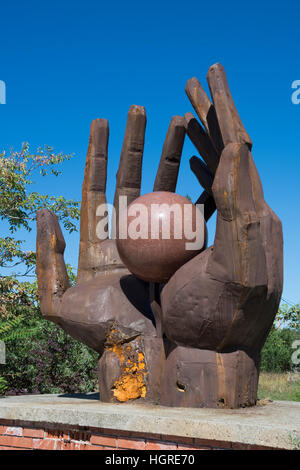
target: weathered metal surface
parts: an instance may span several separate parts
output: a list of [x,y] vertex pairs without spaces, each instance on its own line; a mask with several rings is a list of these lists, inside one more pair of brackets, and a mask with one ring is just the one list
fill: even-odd
[[217,168],[219,160],[219,155],[216,151],[209,137],[203,129],[192,113],[186,113],[184,117],[185,117],[186,132],[194,145],[212,173],[214,174]]
[[132,105],[128,112],[126,128],[122,148],[118,172],[117,171],[116,188],[114,198],[114,205],[116,212],[116,228],[114,225],[114,220],[112,224],[112,231],[114,235],[118,233],[119,196],[126,196],[128,205],[140,195],[141,180],[142,174],[142,163],[145,137],[146,121],[147,121],[145,108],[142,106]]
[[218,155],[221,153],[224,147],[223,140],[214,105],[211,102],[200,83],[196,77],[195,77],[187,81],[185,90],[188,97],[205,129],[208,136]]
[[190,167],[193,172],[197,178],[202,187],[205,188],[206,192],[210,195],[212,195],[212,186],[214,178],[214,176],[209,169],[205,163],[199,158],[195,156],[193,156],[190,160]]
[[80,224],[80,241],[77,282],[94,277],[102,265],[102,254],[101,241],[96,234],[96,225],[100,219],[96,215],[97,207],[101,204],[106,204],[106,197],[107,155],[109,132],[109,127],[107,119],[94,119],[91,124],[89,144],[86,161],[82,191],[81,213]]
[[153,189],[153,191],[162,191],[175,192],[182,152],[185,136],[185,121],[183,117],[179,116],[174,116],[171,120],[164,143],[161,157]]
[[257,392],[258,374],[257,363],[243,351],[236,351],[225,353],[220,353],[209,350],[184,347],[179,346],[172,350],[167,358],[162,386],[161,404],[169,406],[220,408],[236,408],[255,405]]
[[[217,224],[214,244],[180,267],[166,283],[151,285],[131,274],[121,260],[114,240],[96,238],[95,230],[97,205],[105,202],[108,124],[105,119],[93,120],[85,172],[81,215],[79,271],[77,286],[70,287],[63,256],[65,244],[56,216],[47,210],[39,211],[37,217],[37,272],[41,311],[46,318],[55,322],[77,339],[99,352],[99,383],[101,400],[106,402],[149,401],[169,406],[234,408],[254,405],[256,401],[260,354],[278,307],[282,290],[282,262],[283,242],[281,222],[265,201],[259,176],[250,151],[252,143],[238,115],[229,90],[224,70],[219,63],[209,69],[208,78],[213,104],[196,78],[187,81],[186,91],[204,127],[188,112],[184,118],[176,116],[171,121],[165,142],[154,187],[155,191],[175,191],[185,131],[184,127],[205,162],[193,157],[190,166],[205,190],[196,202],[204,204],[204,216],[207,221],[217,208]],[[118,195],[129,195],[129,203],[139,196],[146,120],[145,109],[140,106],[132,106],[129,111],[117,180],[115,205],[118,210]]]
[[216,112],[224,146],[230,143],[234,143],[239,142],[248,144],[251,150],[252,145],[252,141],[245,129],[236,108],[230,92],[224,68],[221,64],[217,63],[210,67],[207,75],[207,79],[214,105]]

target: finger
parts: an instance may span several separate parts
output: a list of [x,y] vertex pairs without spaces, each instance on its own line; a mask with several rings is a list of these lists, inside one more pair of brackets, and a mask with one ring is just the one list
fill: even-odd
[[184,115],[185,121],[186,131],[190,139],[198,151],[201,156],[204,160],[212,173],[215,173],[218,165],[219,157],[210,139],[202,127],[192,113],[189,112]]
[[201,85],[197,78],[194,77],[187,82],[185,90],[188,97],[207,133],[210,138],[213,145],[218,155],[220,155],[224,147],[216,113],[214,106],[211,102]]
[[[278,218],[265,202],[260,179],[256,170],[248,144],[232,143],[226,146],[221,157],[219,167],[214,180],[213,190],[218,212],[213,252],[210,261],[209,272],[218,273],[219,281],[231,282],[241,286],[245,289],[252,289],[256,287],[259,291],[254,295],[261,295],[262,289],[267,293],[271,289],[278,288],[279,297],[282,284],[282,230],[281,223]],[[218,346],[218,350],[223,350],[232,339],[231,328],[228,334]],[[240,298],[240,304],[245,303],[245,298]],[[250,328],[254,328],[257,318]]]
[[209,68],[207,78],[211,94],[216,111],[219,124],[223,140],[225,146],[230,143],[244,143],[248,145],[251,151],[252,143],[251,139],[245,129],[236,108],[230,92],[224,68],[221,64],[217,63]]
[[212,186],[214,178],[213,174],[210,171],[205,163],[199,158],[195,156],[193,156],[190,160],[190,167],[193,172],[197,178],[199,182],[209,195],[212,195]]
[[106,206],[106,196],[105,196],[107,172],[107,153],[109,133],[109,127],[107,119],[96,119],[91,122],[89,143],[86,160],[84,178],[82,190],[82,197],[80,223],[80,243],[77,281],[93,277],[102,263],[101,258],[101,242],[108,237],[108,225],[106,228],[106,232],[99,238],[96,231],[96,225],[101,219],[96,216],[97,210],[101,205]]
[[183,117],[179,116],[174,116],[171,120],[164,143],[160,162],[155,181],[153,191],[162,191],[175,192],[183,146],[185,137],[185,122]]
[[[251,220],[264,216],[266,207],[261,182],[254,163],[249,147],[245,144],[235,143],[231,143],[225,147],[221,157],[219,166],[214,181],[212,189],[220,217],[227,221],[241,220],[242,225],[248,220],[250,226]],[[257,230],[260,229],[258,223]]]
[[44,209],[37,212],[36,270],[38,285],[38,293],[41,311],[46,318],[59,324],[59,312],[61,300],[64,293],[70,286],[67,272],[63,256],[65,248],[65,241],[58,222],[57,216],[48,210]]
[[[119,167],[117,175],[117,181],[114,202],[117,226],[118,225],[119,203],[120,196],[127,196],[127,206],[140,195],[142,168],[142,163],[144,146],[146,122],[146,116],[145,107],[134,105],[130,107],[128,114],[124,140],[123,143]],[[112,227],[112,231],[115,232],[115,227]]]
[[204,205],[204,218],[206,222],[208,221],[215,211],[216,210],[216,206],[214,198],[205,191],[203,191],[203,192],[198,199],[195,204]]

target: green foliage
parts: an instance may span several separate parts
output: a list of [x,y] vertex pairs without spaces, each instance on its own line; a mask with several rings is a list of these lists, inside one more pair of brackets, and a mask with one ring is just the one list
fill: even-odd
[[9,318],[12,316],[16,316],[24,314],[28,314],[29,311],[33,313],[38,311],[37,302],[37,282],[19,281],[15,276],[2,276],[0,279],[0,317],[5,318]]
[[287,304],[282,304],[279,309],[275,319],[277,329],[278,328],[279,328],[283,326],[283,325],[287,326],[292,329],[296,330],[300,330],[300,304],[296,304],[292,306],[288,306]]
[[77,276],[75,272],[73,267],[71,265],[67,264],[66,265],[68,276],[70,283],[71,286],[74,286],[76,283]]
[[[20,315],[15,317],[7,318],[4,320],[0,320],[0,340],[4,342],[5,344],[10,343],[16,343],[32,337],[37,333],[38,329],[37,327],[28,328],[28,325],[26,324],[25,315]],[[2,376],[0,376],[0,395],[5,393],[9,386],[9,382]]]
[[300,305],[296,304],[292,306],[288,306],[287,304],[281,304],[275,318],[275,321],[262,351],[261,368],[262,371],[271,372],[282,372],[294,370],[295,366],[292,362],[292,356],[294,352],[292,345],[295,340],[300,339]]
[[4,394],[8,387],[8,383],[7,382],[4,378],[0,376],[0,396]]
[[31,223],[35,221],[37,209],[48,208],[56,214],[64,226],[70,233],[76,229],[76,225],[73,221],[79,219],[79,203],[73,200],[67,200],[62,196],[57,197],[41,194],[30,190],[34,182],[32,178],[38,174],[45,176],[50,174],[57,177],[61,172],[56,168],[66,160],[70,159],[72,155],[54,154],[52,147],[39,148],[35,154],[30,153],[28,144],[24,144],[20,152],[12,152],[8,155],[0,152],[0,219],[5,220],[8,225],[8,229],[11,235],[4,237],[0,237],[0,268],[11,268],[19,266],[26,269],[22,275],[28,275],[33,271],[35,264],[35,251],[26,251],[22,248],[23,240],[16,239],[12,236],[18,229],[22,228],[28,231],[32,230]]
[[297,372],[261,372],[259,377],[258,392],[258,396],[260,400],[267,399],[275,400],[300,401],[300,383]]
[[300,435],[294,436],[291,434],[289,434],[289,437],[290,441],[294,448],[294,450],[300,450]]
[[[96,389],[97,377],[95,368],[97,363],[97,354],[73,339],[58,327],[42,318],[38,305],[37,282],[19,281],[19,276],[27,276],[34,272],[36,260],[35,252],[23,250],[23,241],[14,236],[20,228],[30,231],[36,218],[36,211],[42,208],[48,208],[56,214],[64,226],[70,233],[76,229],[76,222],[79,218],[79,203],[72,200],[66,200],[63,196],[56,197],[40,194],[31,190],[34,174],[59,176],[60,172],[56,168],[70,158],[70,155],[54,154],[52,148],[38,149],[37,153],[31,154],[26,143],[20,152],[11,152],[8,156],[4,153],[0,154],[0,219],[5,220],[10,233],[0,239],[0,262],[1,274],[4,269],[19,267],[24,271],[9,275],[0,275],[0,339],[6,343],[6,365],[0,365],[0,394],[79,392],[86,392]],[[75,275],[71,266],[67,265],[71,284],[75,284]]]
[[283,329],[276,329],[273,327],[267,339],[262,351],[261,360],[261,371],[278,372],[282,372],[292,370],[294,366],[292,363],[292,355],[294,351],[292,344],[295,339],[297,339],[298,335],[296,331],[287,328]]
[[10,341],[20,341],[31,337],[38,331],[38,327],[28,328],[28,324],[27,324],[25,315],[18,315],[20,316],[9,318],[4,321],[0,319],[0,340],[6,343]]
[[[12,321],[12,329],[6,330],[5,342],[6,346],[6,365],[0,366],[1,375],[6,394],[43,393],[62,393],[87,392],[94,391],[97,387],[97,364],[98,354],[75,340],[54,324],[36,314]],[[13,330],[17,327],[17,332]]]

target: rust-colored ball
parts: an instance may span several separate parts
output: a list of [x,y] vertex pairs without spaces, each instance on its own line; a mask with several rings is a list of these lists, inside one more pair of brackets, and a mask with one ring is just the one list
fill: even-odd
[[125,211],[120,214],[119,236],[117,240],[117,246],[120,257],[129,270],[138,277],[148,282],[165,282],[184,264],[203,250],[206,246],[207,234],[205,222],[201,211],[186,198],[175,193],[158,191],[141,196],[131,203]]

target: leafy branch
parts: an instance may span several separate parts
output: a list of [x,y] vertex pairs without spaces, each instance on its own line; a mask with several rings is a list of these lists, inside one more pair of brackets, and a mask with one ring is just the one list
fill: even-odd
[[[54,153],[52,147],[38,148],[36,153],[30,153],[29,145],[25,142],[19,152],[11,151],[8,155],[4,152],[0,153],[0,219],[7,221],[9,233],[14,234],[17,230],[22,228],[28,231],[32,231],[32,224],[36,218],[36,211],[47,208],[56,214],[66,230],[70,233],[77,230],[77,223],[80,213],[79,207],[80,203],[72,199],[68,200],[62,196],[55,197],[47,194],[41,194],[35,191],[30,191],[31,186],[34,185],[34,175],[52,175],[57,176],[62,173],[57,169],[63,162],[72,158],[72,154]],[[27,251],[23,249],[24,240],[18,240],[12,236],[0,237],[0,268],[10,269],[20,266],[24,268],[23,272],[16,273],[15,277],[26,276],[33,276],[34,268],[36,259],[34,251]]]

